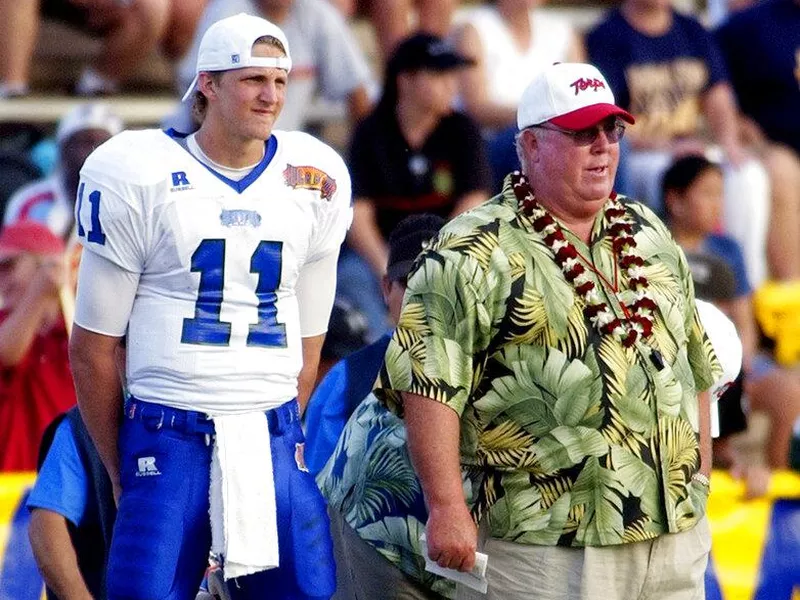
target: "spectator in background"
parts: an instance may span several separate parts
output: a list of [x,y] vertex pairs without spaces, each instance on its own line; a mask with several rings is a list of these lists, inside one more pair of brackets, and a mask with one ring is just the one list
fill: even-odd
[[759,349],[757,327],[752,302],[752,291],[741,250],[735,240],[728,236],[716,233],[721,216],[723,201],[723,174],[721,168],[700,155],[691,155],[679,159],[670,166],[663,178],[664,201],[668,212],[670,228],[675,239],[688,255],[707,254],[721,258],[734,274],[734,288],[733,297],[719,306],[734,322],[743,346],[743,362],[744,390],[750,400],[750,409],[764,411],[770,418],[771,430],[767,450],[769,464],[774,468],[785,468],[788,463],[788,450],[794,421],[800,414],[800,378],[795,374],[777,365]]
[[506,175],[520,166],[513,143],[516,132],[516,110],[527,83],[541,69],[556,62],[582,62],[584,55],[582,43],[566,19],[544,12],[541,7],[545,0],[495,0],[487,4],[473,7],[466,13],[456,34],[458,51],[475,61],[475,68],[462,70],[461,76],[460,95],[466,112],[482,126],[487,139],[495,187],[499,190]]
[[743,113],[754,120],[769,139],[792,147],[800,155],[800,41],[800,0],[766,0],[756,5],[734,14],[718,29],[717,36],[722,52],[726,60],[732,84]]
[[[200,40],[210,25],[222,19],[242,12],[262,17],[276,24],[285,32],[292,54],[293,63],[285,106],[276,124],[276,128],[282,130],[301,130],[306,128],[308,108],[317,93],[330,101],[346,101],[350,118],[354,123],[366,115],[371,107],[370,94],[371,74],[364,55],[343,16],[325,0],[210,0],[203,14],[191,48],[178,65],[178,88],[185,91],[194,75]],[[191,100],[184,100],[178,114],[171,118],[171,125],[183,132],[193,132],[197,127],[191,116]]]
[[[387,335],[338,364],[311,398],[307,414],[308,440],[305,459],[312,473],[321,472],[316,480],[328,502],[337,561],[337,600],[373,599],[392,600],[437,600],[452,593],[453,585],[425,571],[423,551],[419,540],[427,515],[421,489],[408,456],[405,427],[402,420],[386,408],[371,392],[384,360],[391,336]],[[408,276],[417,257],[430,246],[445,222],[440,216],[411,215],[399,223],[389,238],[390,252],[387,273],[381,281],[392,324],[396,325],[399,319]]]
[[[93,65],[86,68],[73,90],[80,95],[93,95],[115,93],[123,81],[130,76],[161,40],[169,23],[170,11],[170,0],[45,0],[0,0],[0,97],[20,96],[29,93],[30,67],[37,37],[40,15],[63,21],[91,35],[102,39],[102,51]],[[192,27],[191,23],[175,22],[172,27]],[[198,0],[176,0],[181,3]]]
[[[766,491],[770,475],[770,469],[743,455],[733,442],[734,436],[747,430],[748,422],[744,392],[744,375],[740,369],[737,377],[725,388],[712,392],[712,411],[713,463],[715,467],[729,470],[733,476],[744,480],[746,488],[746,497],[751,498],[762,496]],[[708,252],[685,252],[694,283],[696,299],[712,304],[726,316],[731,314],[732,305],[735,301],[735,274],[724,260]],[[726,341],[724,337],[715,343],[713,327],[703,319],[704,313],[702,302],[698,302],[698,311],[718,356],[725,350],[718,345]],[[738,333],[733,332],[736,337],[741,352],[741,343],[738,339]],[[714,425],[714,409],[716,409],[716,433]],[[731,320],[730,327],[736,328]]]
[[444,37],[449,33],[453,14],[459,4],[459,0],[328,0],[335,5],[348,20],[356,15],[368,15],[374,28],[376,38],[383,62],[387,61],[400,41],[417,31]]
[[49,422],[77,403],[70,370],[67,350],[68,338],[59,303],[59,291],[65,280],[64,242],[43,225],[30,221],[22,221],[2,228],[0,232],[0,297],[2,301],[0,312],[0,471],[35,470],[40,439]]
[[365,317],[346,300],[340,298],[335,300],[329,321],[328,330],[321,350],[320,359],[315,386],[315,389],[334,366],[351,354],[360,350],[368,343],[366,339],[368,325]]
[[[768,275],[765,250],[769,215],[769,179],[762,165],[750,157],[740,143],[736,105],[726,74],[723,60],[713,38],[698,21],[673,10],[670,0],[624,0],[620,6],[590,32],[586,39],[589,59],[605,73],[618,101],[636,117],[637,123],[629,138],[629,152],[623,156],[629,188],[625,192],[644,201],[657,211],[663,213],[659,183],[663,174],[675,155],[707,151],[709,141],[701,129],[701,117],[705,117],[710,133],[710,140],[721,148],[726,182],[725,228],[743,248],[750,281],[759,286]],[[784,240],[787,247],[797,239]]]
[[767,0],[734,15],[717,30],[717,38],[725,58],[739,106],[746,117],[745,129],[755,144],[761,146],[763,159],[772,177],[773,188],[769,242],[768,250],[773,266],[779,265],[774,274],[777,279],[800,279],[800,238],[797,234],[800,229],[800,97],[800,0]]
[[56,133],[59,156],[58,166],[50,176],[27,185],[17,191],[9,201],[3,220],[6,225],[29,219],[45,224],[55,235],[67,240],[74,230],[74,205],[78,192],[79,174],[85,160],[92,151],[123,129],[123,122],[107,105],[100,103],[87,103],[76,106],[60,120]]
[[366,313],[370,323],[371,341],[376,339],[388,329],[379,284],[386,270],[388,252],[387,239],[393,228],[407,215],[425,212],[449,218],[477,205],[487,199],[491,184],[484,143],[478,127],[470,117],[453,110],[458,72],[472,63],[442,39],[419,32],[400,44],[387,65],[382,96],[377,107],[368,118],[359,125],[352,138],[349,164],[353,181],[354,219],[347,238],[348,246],[340,259],[338,295],[343,295]]
[[103,600],[107,597],[105,582],[106,565],[116,511],[110,480],[76,406],[52,423],[42,442],[38,475],[27,501],[27,507],[31,512],[29,535],[35,558],[46,584],[48,600],[75,598],[89,598]]

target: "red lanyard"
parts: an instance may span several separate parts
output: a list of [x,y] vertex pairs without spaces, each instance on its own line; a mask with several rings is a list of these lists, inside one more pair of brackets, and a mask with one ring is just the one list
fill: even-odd
[[593,262],[585,257],[576,247],[577,254],[587,268],[594,272],[597,276],[607,287],[613,291],[618,304],[627,318],[631,318],[626,305],[622,302],[620,302],[616,295],[619,293],[619,278],[617,257],[614,255],[614,282],[609,281],[605,275],[600,270],[596,268]]

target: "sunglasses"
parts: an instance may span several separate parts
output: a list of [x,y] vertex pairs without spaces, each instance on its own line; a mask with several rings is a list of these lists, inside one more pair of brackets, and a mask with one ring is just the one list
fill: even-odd
[[562,128],[550,123],[545,123],[533,126],[539,128],[553,130],[568,136],[572,138],[573,142],[578,146],[588,146],[593,144],[598,138],[601,131],[605,134],[609,143],[618,143],[624,135],[626,127],[620,120],[616,119],[604,122],[598,126],[579,130],[570,130]]
[[4,259],[0,260],[0,271],[4,271],[2,272],[13,270],[16,265],[19,261],[19,256],[13,256],[12,257],[8,257]]

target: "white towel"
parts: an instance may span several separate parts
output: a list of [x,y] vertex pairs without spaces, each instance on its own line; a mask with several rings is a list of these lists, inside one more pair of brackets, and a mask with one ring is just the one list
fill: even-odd
[[213,417],[216,434],[211,467],[210,512],[212,535],[212,551],[224,559],[224,575],[226,580],[278,567],[279,557],[276,500],[268,423],[264,412]]

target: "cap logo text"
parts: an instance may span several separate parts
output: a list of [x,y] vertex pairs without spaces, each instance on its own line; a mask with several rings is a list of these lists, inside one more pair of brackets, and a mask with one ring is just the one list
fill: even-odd
[[579,92],[584,91],[588,89],[592,89],[594,91],[606,87],[604,81],[594,78],[590,79],[580,78],[569,85],[575,89],[575,95],[578,95]]
[[240,62],[240,55],[238,54],[232,54],[231,57],[231,63],[234,64],[239,64]]

